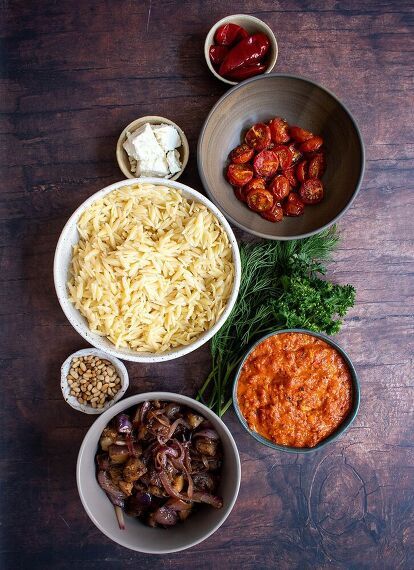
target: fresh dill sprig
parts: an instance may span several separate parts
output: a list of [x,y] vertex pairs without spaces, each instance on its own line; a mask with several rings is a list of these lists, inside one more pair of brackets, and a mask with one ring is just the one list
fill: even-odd
[[339,236],[334,226],[322,232],[303,240],[279,241],[241,244],[240,249],[242,272],[241,283],[237,301],[228,319],[211,341],[212,369],[197,397],[222,416],[231,404],[230,391],[235,372],[249,346],[267,333],[287,328],[306,328],[313,331],[331,334],[337,333],[341,325],[340,319],[354,303],[355,291],[351,285],[342,286],[320,279],[319,275],[325,275],[326,266],[339,241]]

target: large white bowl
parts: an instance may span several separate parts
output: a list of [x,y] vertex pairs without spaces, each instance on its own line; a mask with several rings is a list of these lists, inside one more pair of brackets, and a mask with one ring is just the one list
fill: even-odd
[[[136,178],[115,183],[99,191],[86,200],[71,216],[63,229],[56,248],[54,260],[54,280],[56,292],[61,306],[70,323],[79,334],[92,345],[111,355],[125,360],[145,363],[166,361],[177,358],[193,351],[203,345],[222,327],[229,315],[236,301],[240,285],[241,267],[238,245],[232,229],[222,213],[209,199],[193,189],[178,182],[157,178]],[[235,273],[233,288],[225,310],[212,328],[206,331],[198,337],[189,345],[175,348],[167,352],[161,353],[151,353],[137,352],[128,348],[117,348],[108,339],[90,331],[86,320],[69,299],[67,285],[72,254],[72,248],[79,240],[77,225],[78,220],[84,211],[96,200],[121,187],[131,185],[137,183],[149,183],[181,190],[184,197],[192,199],[205,205],[218,219],[228,236],[232,250]]]
[[[201,403],[182,395],[165,392],[153,392],[132,396],[116,404],[100,416],[93,424],[85,436],[79,452],[77,464],[77,481],[78,489],[83,506],[94,524],[110,539],[127,548],[145,553],[160,554],[175,552],[189,548],[203,541],[216,531],[225,521],[233,508],[239,491],[241,475],[240,459],[236,444],[229,430],[217,415]],[[110,420],[117,414],[146,400],[166,400],[186,405],[202,415],[211,422],[221,439],[223,450],[223,462],[218,494],[224,499],[222,509],[206,508],[201,509],[186,521],[168,529],[150,528],[134,518],[125,515],[125,530],[119,529],[113,506],[97,482],[96,475],[95,456],[101,433]]]

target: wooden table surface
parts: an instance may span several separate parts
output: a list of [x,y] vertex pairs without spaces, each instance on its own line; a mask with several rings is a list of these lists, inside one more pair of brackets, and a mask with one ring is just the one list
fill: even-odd
[[[207,569],[267,568],[410,569],[414,568],[414,386],[412,370],[413,312],[413,4],[409,1],[265,1],[247,2],[48,0],[34,2],[5,0],[1,4],[2,67],[0,103],[2,192],[1,199],[1,358],[2,376],[0,461],[2,482],[1,567],[11,569],[186,568]],[[362,400],[359,414],[352,428],[336,443],[312,455],[302,456],[275,452],[256,443],[241,428],[232,411],[224,417],[239,445],[242,463],[242,483],[238,502],[224,526],[207,541],[184,553],[160,557],[142,555],[117,546],[100,533],[85,514],[76,490],[75,465],[79,446],[93,418],[74,411],[61,399],[59,367],[68,354],[85,346],[60,309],[53,287],[52,266],[55,245],[64,223],[77,206],[98,189],[123,178],[115,159],[115,144],[122,127],[141,115],[159,114],[175,120],[189,136],[191,157],[182,181],[202,191],[196,165],[196,141],[206,114],[227,88],[210,74],[203,60],[203,41],[212,23],[230,13],[251,13],[269,23],[279,40],[277,71],[305,75],[333,91],[352,111],[361,128],[367,149],[366,174],[357,200],[340,222],[343,241],[330,268],[330,278],[357,286],[357,301],[337,339],[352,356],[361,378]],[[130,394],[158,388],[194,395],[209,367],[208,346],[181,359],[158,365],[127,364],[131,380]]]

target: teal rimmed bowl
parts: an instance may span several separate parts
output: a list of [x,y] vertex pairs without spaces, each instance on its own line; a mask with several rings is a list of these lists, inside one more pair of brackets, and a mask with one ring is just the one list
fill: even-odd
[[[304,329],[285,329],[267,334],[257,341],[247,352],[237,370],[233,386],[233,405],[237,416],[242,425],[245,429],[254,439],[267,446],[277,450],[292,453],[309,453],[317,451],[321,449],[338,438],[347,430],[354,420],[358,412],[360,401],[360,386],[358,376],[354,366],[347,353],[334,341],[329,337],[323,334],[314,332]],[[239,407],[237,393],[239,377],[243,366],[247,359],[255,348],[266,339],[284,333],[303,333],[321,339],[337,350],[343,358],[347,365],[350,371],[353,388],[353,401],[351,409],[347,416],[334,432],[315,446],[311,448],[296,447],[280,445],[260,435],[249,427]]]

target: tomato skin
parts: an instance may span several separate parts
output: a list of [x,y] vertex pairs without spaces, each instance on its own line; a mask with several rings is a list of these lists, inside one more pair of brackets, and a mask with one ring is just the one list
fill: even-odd
[[271,209],[274,203],[274,199],[271,193],[267,190],[257,189],[252,189],[247,195],[247,204],[250,209],[257,212],[263,212]]
[[292,217],[301,216],[304,212],[304,204],[298,196],[294,193],[290,193],[283,205],[283,211],[286,216]]
[[233,187],[234,193],[237,199],[242,202],[245,203],[247,202],[247,198],[245,188],[247,187]]
[[256,151],[260,151],[265,149],[269,147],[271,140],[270,129],[266,124],[262,123],[258,123],[251,127],[248,131],[245,136],[245,142],[252,148]]
[[227,172],[227,178],[231,185],[236,186],[243,186],[247,184],[253,177],[253,170],[250,165],[244,164],[235,164],[231,163],[228,167]]
[[326,166],[326,162],[325,157],[323,153],[318,153],[310,159],[308,171],[309,178],[321,178],[325,172]]
[[232,47],[220,66],[218,71],[220,75],[225,76],[237,69],[257,63],[261,63],[270,48],[270,43],[268,38],[264,33],[258,32],[240,41]]
[[263,150],[257,154],[254,160],[253,165],[256,175],[266,178],[270,178],[276,174],[279,164],[278,155],[272,150]]
[[310,139],[314,136],[311,132],[296,126],[294,126],[290,128],[290,134],[293,139],[297,142],[302,143]]
[[299,148],[301,152],[308,153],[317,151],[323,144],[323,140],[322,137],[318,136],[313,136],[313,137],[302,143]]
[[319,179],[309,179],[300,186],[299,193],[300,197],[304,204],[312,205],[321,202],[324,196],[324,191],[322,183]]
[[291,187],[295,189],[298,184],[298,182],[295,175],[295,167],[293,166],[289,168],[283,171],[282,170],[283,177],[284,175],[287,179]]
[[246,144],[241,144],[232,150],[229,157],[232,162],[236,164],[241,164],[246,163],[250,161],[254,154],[254,150]]
[[264,179],[259,177],[254,177],[244,188],[243,186],[244,193],[247,195],[252,190],[258,189],[262,190],[266,190],[266,187]]
[[217,66],[221,64],[228,52],[228,48],[224,46],[218,45],[212,45],[209,49],[209,54],[212,64]]
[[292,164],[294,164],[298,162],[303,156],[303,155],[298,149],[296,145],[296,143],[291,143],[288,147],[292,155]]
[[270,210],[263,212],[259,214],[265,219],[269,221],[274,223],[282,221],[283,217],[283,209],[276,203]]
[[232,23],[228,23],[221,26],[216,30],[214,38],[215,42],[220,46],[231,46],[242,39],[243,39],[249,36],[248,32],[244,28]]
[[268,188],[277,202],[281,201],[288,196],[291,190],[291,187],[287,178],[282,175],[278,175],[273,179]]
[[290,139],[288,123],[280,117],[276,117],[269,122],[269,129],[270,127],[272,141],[278,144],[287,143]]
[[308,162],[307,160],[303,160],[297,165],[296,170],[296,177],[299,182],[304,182],[308,176],[307,173],[307,168]]
[[279,163],[281,169],[284,170],[288,169],[291,165],[292,164],[293,156],[290,150],[287,146],[281,145],[276,145],[272,150],[276,153],[278,157]]

